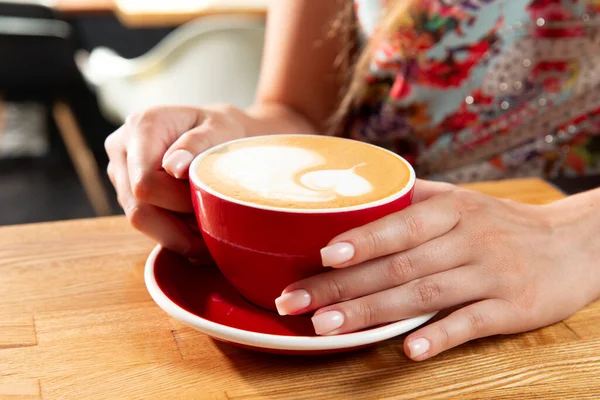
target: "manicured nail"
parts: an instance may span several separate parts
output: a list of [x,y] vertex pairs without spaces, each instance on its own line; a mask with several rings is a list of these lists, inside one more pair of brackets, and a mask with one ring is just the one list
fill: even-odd
[[344,316],[341,312],[337,311],[328,311],[313,316],[312,321],[315,331],[318,335],[329,334],[336,330],[342,326],[344,322]]
[[185,173],[189,167],[194,158],[193,154],[185,150],[180,149],[175,151],[164,160],[163,164],[163,168],[173,175],[175,177],[179,179],[185,177]]
[[420,356],[426,353],[430,349],[430,344],[428,340],[424,338],[418,338],[408,342],[408,346],[410,354],[409,353],[410,358],[415,358]]
[[275,300],[276,307],[280,315],[288,315],[296,313],[305,309],[310,305],[311,301],[311,296],[306,290],[300,289],[283,294]]
[[323,266],[333,266],[341,264],[346,262],[352,259],[355,251],[353,246],[348,243],[341,242],[321,249],[321,253],[322,261]]

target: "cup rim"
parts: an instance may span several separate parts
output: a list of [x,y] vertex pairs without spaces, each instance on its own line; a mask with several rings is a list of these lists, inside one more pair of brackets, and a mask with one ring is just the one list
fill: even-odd
[[[213,190],[200,179],[197,173],[197,168],[202,159],[225,146],[235,143],[261,138],[270,137],[276,135],[280,137],[304,137],[308,136],[319,137],[323,137],[325,135],[313,134],[275,134],[273,135],[261,135],[246,137],[225,142],[210,148],[201,153],[196,156],[190,165],[188,172],[189,179],[195,187],[223,200],[251,208],[277,212],[282,212],[298,214],[326,214],[339,213],[362,210],[378,207],[392,202],[403,197],[413,189],[416,181],[416,174],[411,164],[401,156],[387,149],[365,142],[361,142],[362,144],[376,148],[391,155],[401,161],[407,168],[409,172],[409,179],[403,188],[399,191],[391,195],[375,201],[348,207],[303,209],[280,207],[258,204],[236,199]],[[336,138],[342,140],[353,140],[348,138],[325,136],[329,138]]]

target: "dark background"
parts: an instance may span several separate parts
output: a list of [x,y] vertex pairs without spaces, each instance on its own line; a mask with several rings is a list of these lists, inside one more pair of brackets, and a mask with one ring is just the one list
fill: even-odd
[[[94,213],[86,197],[52,119],[49,107],[47,117],[50,133],[51,150],[48,155],[40,158],[29,157],[0,159],[0,226],[4,225],[90,217],[94,217]],[[67,20],[73,29],[73,39],[77,48],[90,51],[100,45],[111,48],[124,57],[132,58],[142,55],[153,47],[170,32],[171,28],[147,29],[130,29],[122,26],[113,15],[103,15]],[[80,127],[84,133],[102,172],[106,187],[112,197],[113,213],[118,214],[122,212],[116,201],[113,189],[105,173],[108,160],[103,147],[104,139],[117,128],[105,120],[99,112],[94,95],[77,71],[73,71],[73,84],[69,85],[62,94],[75,113]],[[5,96],[5,101],[17,102],[26,101],[38,93],[27,92]]]

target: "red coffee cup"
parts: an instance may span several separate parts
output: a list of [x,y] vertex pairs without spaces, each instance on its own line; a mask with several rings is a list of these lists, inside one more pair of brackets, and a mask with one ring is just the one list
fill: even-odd
[[[276,310],[274,301],[289,284],[329,270],[322,266],[320,252],[334,237],[353,228],[363,225],[405,208],[411,204],[415,181],[415,172],[409,163],[401,157],[390,152],[407,166],[411,176],[402,190],[381,200],[353,207],[309,210],[305,209],[281,208],[245,202],[216,192],[201,181],[197,175],[198,166],[204,157],[230,143],[229,142],[212,148],[197,156],[190,166],[189,172],[193,204],[198,223],[210,254],[225,277],[248,301],[268,310]],[[252,137],[239,140],[252,140]]]

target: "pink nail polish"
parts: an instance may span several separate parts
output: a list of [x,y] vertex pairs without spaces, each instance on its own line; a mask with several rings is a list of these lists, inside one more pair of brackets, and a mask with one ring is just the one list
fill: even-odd
[[343,325],[344,321],[344,316],[341,312],[337,311],[328,311],[316,315],[312,317],[312,320],[315,331],[318,335],[328,334],[332,333]]
[[337,265],[342,264],[350,260],[354,257],[355,249],[350,243],[341,242],[330,246],[326,247],[321,250],[322,264],[325,266],[333,266]]
[[275,300],[276,307],[280,315],[288,315],[292,314],[297,313],[305,309],[310,305],[311,301],[311,296],[307,291],[302,289],[298,289],[282,295]]
[[163,168],[173,175],[175,177],[179,179],[185,177],[185,173],[189,167],[194,158],[193,154],[185,150],[181,149],[175,151],[164,160],[163,164]]
[[430,349],[430,344],[428,340],[424,338],[418,338],[408,342],[409,352],[410,352],[409,356],[412,358],[418,357],[426,353]]

